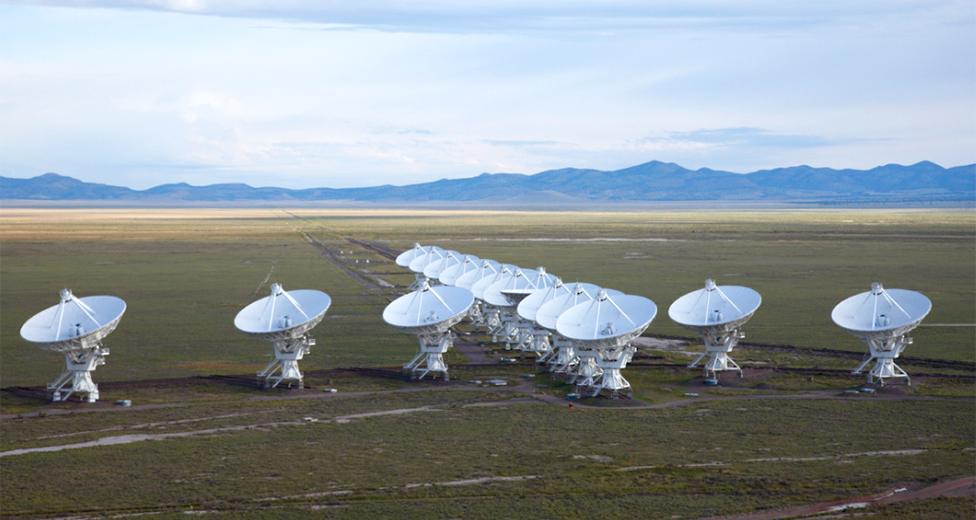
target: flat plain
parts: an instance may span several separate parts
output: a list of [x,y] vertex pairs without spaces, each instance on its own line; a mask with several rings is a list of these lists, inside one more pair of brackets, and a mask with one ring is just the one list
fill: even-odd
[[[408,517],[708,517],[762,510],[773,516],[803,516],[796,508],[867,502],[868,506],[837,510],[889,517],[957,517],[974,514],[973,492],[923,492],[976,474],[976,214],[970,211],[530,212],[367,210],[4,209],[0,213],[0,512],[6,517],[182,516],[186,511],[220,515],[360,517],[366,515]],[[382,324],[381,308],[413,279],[388,257],[418,241],[529,267],[542,265],[567,281],[586,281],[655,299],[660,313],[646,333],[648,347],[624,373],[635,387],[633,401],[562,400],[571,387],[537,372],[530,359],[511,365],[494,362],[507,353],[466,332],[460,338],[488,363],[451,351],[452,383],[410,382],[396,375],[415,350],[414,340]],[[57,290],[66,285],[80,295],[115,294],[128,301],[127,315],[107,343],[113,353],[95,373],[103,402],[45,404],[42,387],[60,371],[62,360],[25,343],[17,334],[23,320],[56,301]],[[871,394],[845,392],[863,383],[849,372],[864,346],[829,322],[832,305],[874,282],[924,291],[934,306],[902,363],[915,377],[913,387],[897,386]],[[335,305],[314,332],[319,343],[302,363],[310,384],[305,390],[259,391],[249,383],[270,355],[268,345],[236,333],[231,321],[241,307],[264,294],[275,280],[290,288],[319,288],[331,294]],[[680,367],[700,345],[665,315],[669,303],[708,278],[755,287],[765,298],[736,357],[747,368],[745,379],[724,377],[720,387],[704,387],[699,372]],[[471,383],[495,376],[510,382],[505,388]],[[115,399],[133,399],[132,408],[113,407]]]

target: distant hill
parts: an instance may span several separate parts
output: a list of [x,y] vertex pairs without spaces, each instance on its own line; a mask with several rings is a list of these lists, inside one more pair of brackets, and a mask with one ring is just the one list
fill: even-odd
[[0,199],[44,201],[110,201],[140,203],[230,203],[340,201],[406,203],[447,202],[514,203],[566,203],[700,201],[782,202],[818,204],[875,203],[893,202],[910,203],[941,202],[970,204],[976,200],[976,163],[948,168],[926,161],[910,165],[889,164],[865,170],[820,168],[797,166],[758,171],[744,174],[708,169],[689,170],[676,164],[652,161],[640,165],[613,171],[568,168],[546,171],[532,175],[499,173],[401,186],[386,185],[360,188],[326,188],[292,189],[231,184],[196,186],[183,183],[162,185],[144,190],[86,182],[54,173],[48,173],[28,179],[0,177]]

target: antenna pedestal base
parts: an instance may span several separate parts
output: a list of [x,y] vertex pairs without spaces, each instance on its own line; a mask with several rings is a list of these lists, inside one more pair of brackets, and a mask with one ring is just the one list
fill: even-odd
[[508,308],[503,308],[499,310],[499,324],[498,331],[493,334],[493,341],[498,342],[499,338],[504,345],[506,350],[521,350],[520,331],[518,325],[520,321],[513,311]]
[[297,338],[273,341],[273,347],[274,359],[256,376],[264,388],[274,388],[284,381],[296,383],[299,388],[304,388],[303,376],[297,364],[304,356],[310,352],[310,348],[315,345],[315,340],[307,335],[303,335]]
[[861,364],[852,373],[856,375],[861,373],[872,361],[876,361],[875,365],[867,375],[867,382],[873,385],[875,377],[881,385],[885,386],[885,380],[891,378],[905,378],[910,387],[911,380],[908,374],[899,366],[894,361],[912,340],[906,334],[890,338],[868,338],[869,354]]
[[480,302],[476,301],[471,307],[467,316],[470,322],[476,327],[482,327],[486,325],[486,320],[484,311]]
[[574,383],[578,386],[583,387],[589,387],[593,386],[595,379],[602,375],[603,371],[597,363],[598,353],[595,349],[587,347],[576,347],[575,350],[578,358],[578,362],[574,369],[567,372],[567,383]]
[[423,335],[419,336],[420,351],[410,362],[403,366],[403,370],[409,373],[413,379],[420,380],[430,373],[440,374],[445,381],[449,381],[448,367],[442,357],[453,344],[453,337],[450,331],[441,334]]
[[84,394],[86,402],[95,403],[100,397],[98,388],[92,378],[91,372],[105,363],[104,358],[110,354],[109,348],[97,347],[80,351],[65,352],[65,371],[53,382],[46,387],[53,402],[67,401],[73,393]]
[[576,365],[580,362],[574,348],[573,342],[559,335],[554,335],[551,354],[547,363],[550,371],[556,374],[565,374],[575,369]]
[[520,318],[516,324],[517,336],[517,349],[526,352],[535,354],[541,358],[548,355],[551,349],[549,338],[550,334],[547,330],[537,327],[533,323]]
[[611,398],[619,397],[620,393],[631,388],[630,383],[623,377],[621,372],[636,352],[636,348],[625,346],[598,350],[596,361],[601,373],[595,377],[593,382],[589,389],[593,397],[599,396],[603,391],[608,391]]
[[708,358],[703,365],[703,371],[706,378],[716,378],[718,372],[729,371],[737,371],[742,378],[742,370],[729,355],[737,344],[744,336],[738,328],[726,331],[714,332],[709,331],[702,334],[706,351],[687,366],[694,369],[703,359]]

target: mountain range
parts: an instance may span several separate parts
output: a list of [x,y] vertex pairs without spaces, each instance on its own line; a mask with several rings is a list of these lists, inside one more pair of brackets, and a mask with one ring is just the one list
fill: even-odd
[[705,168],[690,170],[673,163],[653,161],[614,171],[568,168],[545,171],[537,174],[486,173],[473,177],[398,186],[389,185],[355,188],[323,188],[291,189],[272,187],[255,187],[237,183],[196,186],[184,183],[159,185],[145,190],[87,182],[54,173],[48,173],[32,178],[0,177],[0,199],[36,201],[93,201],[140,204],[309,202],[324,201],[374,203],[509,203],[528,204],[614,203],[621,202],[640,203],[673,201],[778,202],[821,205],[829,204],[886,203],[972,205],[976,198],[976,163],[948,168],[926,161],[910,165],[889,164],[865,170],[820,168],[799,166],[762,170],[744,174]]

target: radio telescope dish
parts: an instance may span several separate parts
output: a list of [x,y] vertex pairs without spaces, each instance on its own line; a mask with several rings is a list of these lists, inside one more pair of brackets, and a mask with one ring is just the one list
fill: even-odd
[[122,299],[112,296],[93,296],[76,298],[69,289],[61,289],[59,303],[36,314],[25,322],[20,331],[21,337],[43,349],[64,354],[66,368],[56,380],[47,386],[53,401],[67,400],[73,393],[84,394],[87,402],[93,403],[99,399],[99,391],[90,373],[105,362],[104,358],[110,354],[110,350],[102,345],[102,340],[114,331],[126,309],[126,304]]
[[753,315],[761,304],[761,295],[751,288],[739,286],[717,286],[712,279],[706,279],[704,288],[688,293],[674,301],[668,311],[670,318],[677,323],[698,332],[702,338],[706,351],[687,366],[692,369],[707,356],[708,360],[703,365],[705,376],[715,378],[720,371],[735,370],[742,376],[741,369],[728,355],[745,335],[740,329]]
[[[590,301],[596,298],[601,288],[594,284],[581,282],[577,282],[568,286],[570,292],[563,294],[558,294],[540,306],[535,315],[535,320],[538,325],[552,332],[552,347],[550,356],[544,361],[552,373],[565,375],[568,383],[572,383],[577,380],[591,380],[602,372],[596,362],[596,352],[591,349],[578,353],[574,347],[575,342],[559,334],[556,329],[557,320],[562,313],[578,304]],[[623,295],[620,291],[609,289],[605,291],[612,296]]]
[[455,285],[458,278],[471,271],[475,271],[480,267],[481,261],[478,257],[471,255],[464,255],[459,263],[447,267],[439,273],[438,280],[445,285]]
[[[455,279],[454,286],[464,288],[472,291],[475,284],[486,278],[493,278],[501,270],[501,266],[498,262],[488,259],[482,259],[480,265],[477,269],[468,271]],[[487,327],[487,319],[482,302],[476,300],[469,313],[469,318],[474,326],[479,327]]]
[[501,264],[494,260],[486,259],[481,259],[480,264],[477,269],[471,270],[466,272],[455,279],[454,285],[471,290],[475,284],[482,279],[495,276],[501,270]]
[[449,250],[443,252],[443,256],[426,265],[426,266],[423,270],[423,275],[429,279],[438,279],[439,275],[446,268],[460,263],[463,259],[463,255],[457,251]]
[[447,252],[436,246],[430,246],[426,249],[425,253],[414,258],[409,265],[409,269],[419,274],[423,274],[425,268],[431,264],[445,257]]
[[417,243],[413,248],[409,249],[398,255],[394,262],[401,267],[409,267],[410,263],[416,258],[425,254],[428,248]]
[[648,327],[656,315],[658,307],[650,299],[633,295],[611,295],[602,289],[592,301],[581,303],[563,312],[557,320],[557,332],[575,342],[577,353],[593,350],[596,354],[596,363],[603,372],[591,381],[585,379],[577,384],[584,390],[591,389],[593,397],[608,389],[613,397],[630,388],[630,384],[620,373],[637,350],[630,343]]
[[518,303],[536,289],[534,280],[540,279],[538,271],[523,269],[517,267],[509,274],[498,278],[485,289],[480,297],[485,303],[498,312],[499,325],[497,329],[492,331],[493,341],[497,342],[500,337],[506,349],[524,350],[525,343],[532,338],[531,330],[533,323],[520,320],[515,308]]
[[502,320],[501,308],[490,304],[484,299],[487,288],[498,282],[511,277],[518,268],[509,264],[502,264],[494,275],[484,277],[473,284],[470,289],[475,298],[479,318],[474,323],[485,327],[486,331],[492,338],[492,342],[498,342],[499,336],[506,332],[506,325]]
[[554,282],[550,287],[536,290],[531,293],[518,304],[517,309],[518,314],[523,318],[527,320],[535,321],[538,310],[546,303],[560,296],[568,295],[572,294],[572,290],[563,283],[561,279],[556,278]]
[[442,357],[453,344],[453,337],[450,329],[462,320],[474,303],[474,298],[471,292],[465,288],[446,286],[432,286],[425,280],[418,290],[399,297],[388,305],[383,312],[383,318],[386,323],[404,331],[418,336],[420,352],[402,368],[417,379],[421,379],[430,372],[441,373],[445,380],[449,379],[447,366]]
[[297,362],[310,352],[310,348],[315,345],[315,339],[309,336],[308,332],[320,322],[331,305],[331,297],[326,293],[315,290],[299,290],[286,292],[279,283],[272,283],[270,291],[270,295],[253,302],[241,310],[236,316],[234,321],[235,327],[246,334],[264,339],[272,343],[273,359],[257,376],[264,387],[276,388],[282,381],[296,382],[299,388],[303,388],[303,377]]
[[521,300],[537,289],[534,280],[539,279],[538,272],[531,270],[526,270],[516,267],[509,275],[495,281],[483,290],[481,297],[486,303],[501,307],[508,307],[517,305]]
[[931,302],[923,293],[902,289],[885,289],[881,283],[874,282],[869,291],[852,296],[842,301],[833,309],[831,318],[839,326],[868,344],[869,352],[865,359],[852,373],[859,374],[871,361],[876,360],[876,364],[867,375],[868,382],[872,384],[875,377],[883,386],[886,378],[904,378],[911,384],[910,376],[894,361],[913,340],[907,334],[921,323],[931,310],[932,306]]
[[538,309],[547,302],[559,296],[571,294],[571,290],[564,285],[561,279],[557,277],[551,287],[537,289],[528,295],[518,303],[516,310],[520,319],[518,324],[519,330],[523,331],[525,335],[520,344],[525,345],[525,350],[539,355],[538,363],[545,363],[553,355],[550,338],[551,332],[547,329],[537,324],[535,320]]

